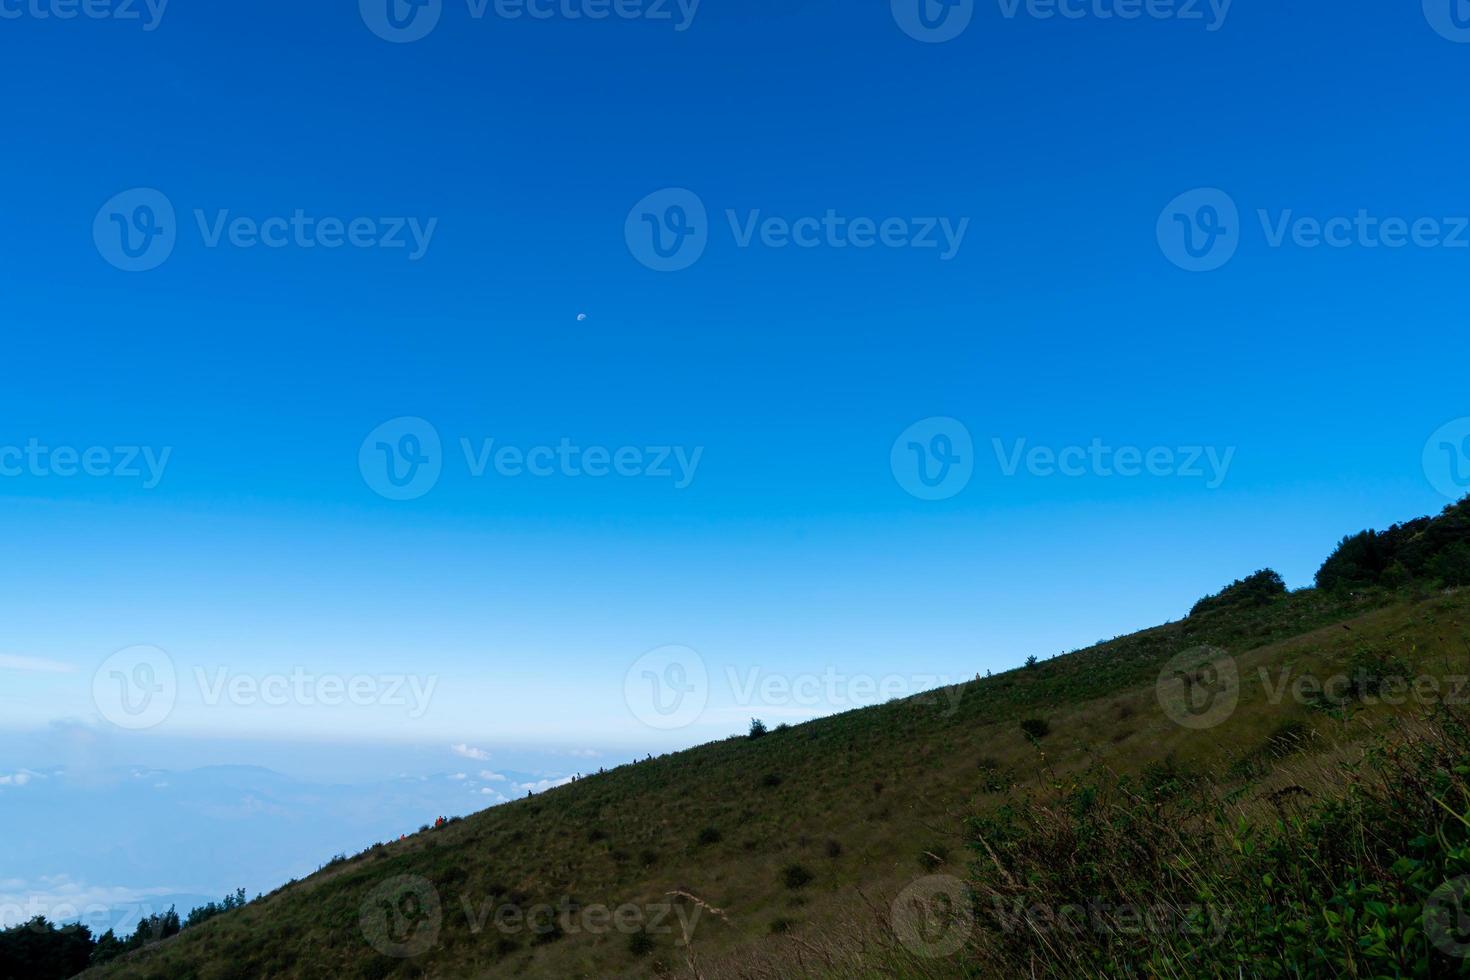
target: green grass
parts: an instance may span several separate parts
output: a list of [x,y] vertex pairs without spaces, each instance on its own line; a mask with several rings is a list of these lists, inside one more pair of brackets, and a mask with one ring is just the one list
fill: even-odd
[[[892,955],[899,976],[966,976],[988,963],[980,932],[965,951],[917,962],[881,942],[890,897],[922,877],[949,874],[980,890],[989,886],[974,873],[978,828],[1006,813],[1030,834],[1053,806],[1072,812],[1080,799],[1149,800],[1130,779],[1153,779],[1149,793],[1186,782],[1214,802],[1228,792],[1274,792],[1284,766],[1324,758],[1330,765],[1408,709],[1270,702],[1259,669],[1328,672],[1376,650],[1391,651],[1407,669],[1444,673],[1464,668],[1464,637],[1470,636],[1470,593],[1371,591],[1343,597],[1308,589],[1263,604],[1209,612],[965,685],[767,733],[757,740],[742,736],[614,770],[364,853],[97,972],[122,978],[582,976],[696,976],[871,975]],[[1208,732],[1185,729],[1166,719],[1153,693],[1160,669],[1175,653],[1205,643],[1230,651],[1241,664],[1241,704],[1226,723]],[[398,939],[437,921],[437,936],[411,958],[382,955],[364,938],[363,910],[374,908],[374,889],[394,880],[427,883],[439,904],[438,915],[397,893]],[[516,918],[542,904],[573,909],[601,906],[642,910],[640,922],[589,932],[534,928]],[[1086,824],[1098,843],[1118,837],[1127,827]],[[863,936],[864,957],[853,961],[839,937]],[[1020,722],[1044,717],[1045,737],[1028,736]],[[1151,970],[1145,949],[1136,975],[1188,975]],[[1181,790],[1168,806],[1198,806]]]

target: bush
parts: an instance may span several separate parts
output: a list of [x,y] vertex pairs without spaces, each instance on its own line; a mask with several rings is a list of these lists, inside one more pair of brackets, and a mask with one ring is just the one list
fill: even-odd
[[843,848],[840,842],[834,839],[829,839],[826,844],[825,850],[828,857],[834,859],[840,857],[843,852]]
[[1190,610],[1190,617],[1223,609],[1263,606],[1288,593],[1282,577],[1272,569],[1262,569],[1243,579],[1236,580],[1218,593],[1200,599]]
[[815,877],[813,873],[802,865],[793,863],[783,868],[782,879],[786,887],[793,890],[800,889],[813,881]]
[[752,739],[756,739],[765,736],[768,732],[767,727],[763,721],[753,718],[750,725],[748,737]]
[[628,949],[631,954],[638,957],[646,956],[654,950],[655,946],[654,938],[642,930],[628,935]]
[[1046,720],[1034,717],[1023,720],[1020,724],[1021,731],[1029,738],[1034,740],[1042,738],[1051,733],[1050,725]]
[[1344,538],[1316,573],[1316,584],[1321,589],[1340,592],[1377,586],[1394,589],[1418,579],[1448,586],[1470,585],[1470,497],[1446,508],[1440,515],[1393,525],[1386,531],[1367,530]]
[[[0,976],[41,980],[58,980],[75,975],[86,968],[93,953],[93,940],[89,929],[79,925],[58,927],[41,916],[0,932]],[[105,937],[113,937],[110,930]]]
[[761,778],[761,786],[768,788],[774,788],[780,786],[782,782],[782,778],[779,774],[773,773],[768,773]]
[[719,843],[722,839],[722,835],[718,828],[712,827],[706,827],[700,831],[697,838],[697,842],[699,846],[707,846]]
[[[1037,796],[970,821],[974,907],[994,911],[974,918],[978,928],[968,948],[978,963],[972,975],[1065,978],[1088,976],[1290,977],[1377,976],[1464,976],[1464,961],[1453,961],[1431,942],[1434,934],[1460,936],[1447,886],[1470,871],[1470,737],[1459,721],[1442,719],[1430,728],[1395,732],[1367,754],[1355,777],[1324,798],[1290,785],[1265,798],[1276,808],[1277,819],[1244,821],[1231,799],[1204,780],[1176,780],[1174,789],[1161,796],[1105,770],[1080,776],[1062,799]],[[1070,908],[1092,916],[1087,942],[1056,943],[1056,921],[1036,918]],[[1165,928],[1137,929],[1137,910],[1163,910]]]

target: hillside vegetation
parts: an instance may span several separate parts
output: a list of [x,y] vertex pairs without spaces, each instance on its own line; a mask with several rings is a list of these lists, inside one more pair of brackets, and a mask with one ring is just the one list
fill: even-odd
[[367,851],[95,969],[88,976],[116,978],[575,977],[1352,976],[1440,976],[1467,972],[1453,942],[1457,876],[1470,874],[1470,738],[1464,729],[1470,638],[1470,501],[1437,517],[1347,539],[1325,563],[1316,588],[1289,593],[1267,569],[1202,600],[1187,618],[948,690],[707,745],[601,774]]

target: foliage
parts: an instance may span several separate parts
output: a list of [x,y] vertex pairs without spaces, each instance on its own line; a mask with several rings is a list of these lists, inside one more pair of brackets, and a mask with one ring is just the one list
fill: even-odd
[[1470,584],[1470,496],[1448,507],[1439,515],[1393,525],[1385,531],[1366,530],[1344,538],[1317,572],[1316,583],[1319,588],[1334,592],[1375,587],[1398,588],[1415,580],[1455,587]]
[[59,926],[38,915],[28,922],[0,932],[0,980],[61,980],[86,969],[93,947],[93,941],[89,928],[79,925]]
[[1050,734],[1051,728],[1049,722],[1044,719],[1036,717],[1032,717],[1021,720],[1020,725],[1021,731],[1031,739],[1040,739]]
[[1287,588],[1281,576],[1272,569],[1262,569],[1243,579],[1236,580],[1218,593],[1200,599],[1189,612],[1191,617],[1217,611],[1245,606],[1261,606],[1287,594]]
[[970,844],[975,852],[975,920],[981,931],[969,953],[995,975],[1050,977],[1100,976],[1283,977],[1385,976],[1424,977],[1464,974],[1467,964],[1447,956],[1434,942],[1442,885],[1470,872],[1470,739],[1460,719],[1443,714],[1433,726],[1377,739],[1350,768],[1344,792],[1319,799],[1298,785],[1262,795],[1274,818],[1257,820],[1204,779],[1150,787],[1146,781],[1101,771],[1076,782],[1058,799],[1031,798],[971,819]]

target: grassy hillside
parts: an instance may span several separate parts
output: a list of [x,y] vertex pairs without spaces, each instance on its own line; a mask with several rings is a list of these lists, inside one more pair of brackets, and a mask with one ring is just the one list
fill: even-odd
[[[1253,577],[1182,620],[951,689],[815,721],[754,739],[735,738],[612,771],[363,853],[91,973],[118,978],[390,977],[845,976],[1089,975],[1128,961],[1132,975],[1236,975],[1230,967],[1288,947],[1267,937],[1206,968],[1196,949],[1169,959],[1154,942],[1117,943],[1116,929],[1069,940],[1030,921],[997,919],[995,897],[1032,904],[1132,894],[1170,896],[1184,909],[1189,888],[1229,899],[1232,942],[1278,924],[1240,925],[1256,893],[1186,872],[1190,841],[1237,856],[1250,833],[1269,851],[1295,822],[1319,827],[1325,802],[1413,783],[1364,773],[1413,745],[1442,745],[1430,774],[1464,765],[1446,695],[1470,696],[1447,679],[1470,673],[1470,592],[1424,578],[1277,594]],[[1436,697],[1384,697],[1398,676],[1440,678]],[[1430,962],[1423,928],[1385,940]],[[965,919],[957,949],[945,949],[944,902]],[[1224,663],[1234,664],[1233,710],[1215,707]],[[917,888],[922,895],[919,932],[897,912]],[[1420,814],[1411,798],[1378,801],[1389,812]],[[1293,680],[1345,676],[1325,694]],[[1235,845],[1211,830],[1228,819]],[[1340,927],[1352,947],[1362,922]],[[1181,715],[1179,694],[1204,715]],[[950,900],[929,892],[962,887]],[[1129,845],[1152,840],[1146,856]]]

